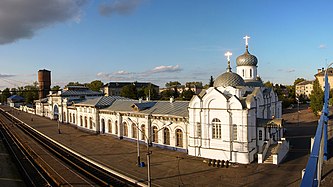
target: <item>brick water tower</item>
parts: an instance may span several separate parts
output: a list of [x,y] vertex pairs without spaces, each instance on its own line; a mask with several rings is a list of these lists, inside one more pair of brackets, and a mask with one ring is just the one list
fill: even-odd
[[51,71],[43,69],[44,70],[39,70],[38,73],[39,90],[39,99],[46,98],[50,90],[51,82]]

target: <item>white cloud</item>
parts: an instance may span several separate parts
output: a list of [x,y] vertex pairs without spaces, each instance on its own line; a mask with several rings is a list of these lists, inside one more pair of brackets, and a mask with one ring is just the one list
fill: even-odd
[[163,66],[158,66],[153,69],[150,71],[148,72],[151,73],[162,73],[173,72],[177,72],[182,71],[182,70],[179,65],[171,66],[172,65],[168,66],[167,66],[161,65]]
[[0,44],[12,43],[20,39],[33,37],[38,30],[60,22],[71,20],[76,22],[80,22],[81,16],[80,18],[81,8],[88,0],[0,0]]
[[101,15],[106,16],[110,16],[114,14],[118,14],[125,15],[129,14],[135,10],[143,1],[144,0],[113,0],[106,3],[104,3],[99,6],[99,11]]
[[320,49],[324,49],[328,47],[324,44],[321,44],[317,47]]
[[4,74],[0,74],[0,78],[4,78],[13,77],[16,75],[10,75]]
[[115,72],[112,74],[119,75],[129,75],[130,73],[126,71],[122,70]]

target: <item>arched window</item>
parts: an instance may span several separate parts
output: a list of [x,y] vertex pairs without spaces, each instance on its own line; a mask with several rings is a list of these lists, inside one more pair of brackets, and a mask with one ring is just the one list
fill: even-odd
[[73,114],[73,123],[75,123],[75,114]]
[[141,125],[141,140],[145,140],[146,136],[145,138],[145,125],[143,125],[145,124]]
[[115,121],[115,134],[119,135],[118,134],[118,121]]
[[252,69],[250,69],[250,78],[252,78]]
[[89,119],[89,126],[90,124],[89,128],[92,129],[93,125],[93,121],[91,116]]
[[164,142],[163,143],[167,145],[170,145],[170,130],[168,128],[164,128],[164,132],[163,130],[164,134],[163,132],[164,137],[163,138]]
[[126,136],[127,138],[128,134],[128,130],[127,123],[125,122],[123,122],[123,128],[124,126],[123,132],[123,136]]
[[87,121],[87,116],[85,116],[84,120],[85,118],[85,124],[84,124],[87,129],[88,119]]
[[181,129],[177,129],[176,132],[176,146],[181,147],[183,147],[183,134]]
[[245,70],[243,68],[242,73],[243,77],[245,77]]
[[101,119],[101,133],[104,134],[105,132],[105,120],[103,119]]
[[72,122],[72,116],[73,115],[69,114],[69,119],[70,117],[69,122]]
[[215,139],[221,139],[221,121],[219,119],[215,118],[212,120],[212,138]]
[[132,123],[132,138],[137,138],[137,129],[136,124]]
[[153,142],[158,143],[158,131],[157,133],[158,129],[155,125],[153,128]]
[[112,133],[112,123],[110,119],[108,121],[108,132],[111,133]]
[[66,122],[66,113],[64,111],[63,116],[63,121]]
[[83,126],[83,119],[81,115],[80,118],[80,126]]
[[262,140],[262,130],[259,130],[259,140]]

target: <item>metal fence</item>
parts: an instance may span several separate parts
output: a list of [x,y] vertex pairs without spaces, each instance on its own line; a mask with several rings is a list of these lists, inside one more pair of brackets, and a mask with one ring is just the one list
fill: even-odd
[[320,186],[322,168],[323,160],[327,160],[327,140],[328,138],[327,129],[329,110],[328,106],[329,98],[329,94],[330,86],[328,82],[328,77],[325,70],[325,80],[324,99],[324,103],[322,111],[320,118],[318,122],[318,125],[314,139],[314,141],[310,155],[301,184],[301,187],[316,186]]

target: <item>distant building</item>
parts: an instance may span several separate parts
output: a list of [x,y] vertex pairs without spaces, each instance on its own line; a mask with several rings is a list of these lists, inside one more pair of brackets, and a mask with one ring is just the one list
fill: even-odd
[[[324,91],[324,80],[325,70],[323,67],[322,69],[318,69],[317,72],[318,73],[314,75],[318,80],[320,85],[323,89]],[[332,84],[333,86],[333,68],[329,68],[327,69],[328,81],[331,86]]]
[[23,97],[17,95],[13,95],[7,98],[7,103],[8,103],[10,107],[15,107],[17,108],[21,106],[19,105],[23,105],[25,100]]
[[87,99],[92,99],[98,97],[105,95],[104,94],[100,92],[93,91],[83,86],[68,86],[63,90],[54,92],[50,91],[50,93],[47,97],[47,101],[46,99],[42,99],[35,101],[36,105],[36,114],[43,116],[49,117],[51,119],[60,119],[60,121],[66,121],[65,117],[67,116],[66,112],[64,112],[64,108],[67,108],[68,105],[71,105],[77,102],[80,102]]
[[310,81],[303,81],[297,84],[296,85],[296,89],[295,87],[296,93],[296,97],[298,97],[302,96],[306,99],[309,99],[310,97],[310,95],[313,89],[313,86],[314,80]]
[[156,85],[151,83],[137,82],[110,82],[106,84],[102,87],[102,90],[106,97],[107,96],[120,96],[121,91],[123,87],[129,85],[133,84],[137,89],[140,89],[145,87],[152,86],[156,93],[159,93],[159,86]]

